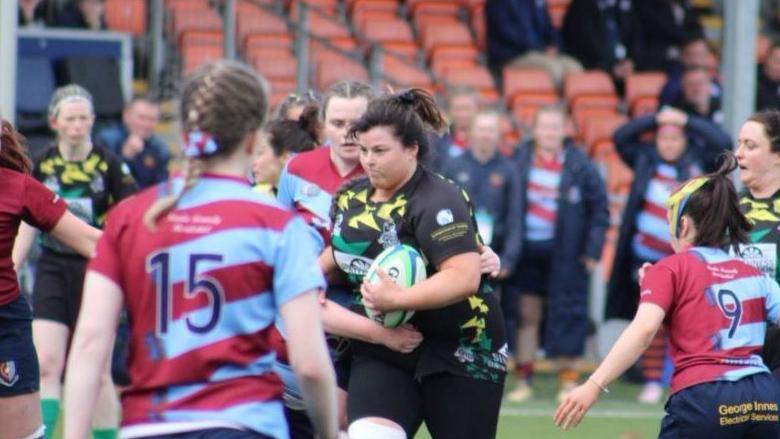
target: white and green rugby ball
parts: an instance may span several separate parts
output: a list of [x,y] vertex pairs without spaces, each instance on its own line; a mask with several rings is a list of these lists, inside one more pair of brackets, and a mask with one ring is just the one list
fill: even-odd
[[[427,274],[424,261],[417,250],[407,245],[398,245],[384,250],[374,259],[364,278],[370,283],[378,283],[379,276],[377,271],[381,268],[403,289],[407,288],[427,278]],[[407,322],[413,316],[414,311],[399,310],[388,312],[379,312],[366,308],[366,313],[369,318],[386,327],[397,327]]]

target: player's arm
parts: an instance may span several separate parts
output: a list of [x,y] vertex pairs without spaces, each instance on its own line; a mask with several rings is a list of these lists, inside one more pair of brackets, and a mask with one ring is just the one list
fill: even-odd
[[68,210],[49,233],[55,238],[71,248],[86,258],[90,258],[94,255],[96,246],[98,241],[102,235],[102,231],[88,224],[71,213]]
[[600,392],[605,391],[608,385],[616,379],[635,363],[641,354],[646,350],[662,323],[666,314],[660,306],[654,303],[641,303],[632,322],[620,336],[600,365],[587,381],[576,388],[561,402],[554,416],[554,421],[557,425],[567,429],[577,425],[597,400]]
[[86,275],[84,283],[84,294],[79,315],[90,317],[78,319],[73,338],[66,371],[64,402],[68,408],[65,412],[64,425],[64,438],[84,438],[90,435],[91,425],[99,388],[100,377],[113,347],[113,335],[117,326],[123,298],[119,286],[111,279],[95,271],[89,270]]
[[38,230],[24,222],[21,222],[14,243],[12,251],[12,258],[15,270],[18,272],[27,259],[30,250],[38,234]]
[[316,290],[299,295],[283,304],[280,309],[287,333],[287,343],[290,362],[298,380],[307,407],[307,411],[320,437],[327,438],[336,438],[338,431],[335,376],[323,335],[324,331],[319,314],[319,305],[316,298]]
[[381,344],[392,350],[404,353],[412,352],[423,340],[423,335],[409,324],[398,328],[386,328],[366,317],[351,311],[331,300],[326,300],[322,306],[322,318],[325,329],[329,334],[345,337],[375,344]]

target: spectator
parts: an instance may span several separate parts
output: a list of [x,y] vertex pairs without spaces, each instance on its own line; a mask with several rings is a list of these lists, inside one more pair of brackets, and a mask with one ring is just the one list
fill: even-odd
[[[617,130],[614,135],[614,141],[621,160],[634,171],[634,179],[622,217],[612,274],[608,288],[606,318],[631,319],[635,313],[639,297],[637,278],[637,270],[643,262],[661,258],[669,250],[667,246],[660,246],[652,243],[666,243],[667,234],[665,213],[656,211],[653,215],[665,224],[662,228],[652,229],[641,224],[642,218],[653,214],[648,202],[665,199],[664,195],[648,198],[653,179],[679,182],[717,169],[717,158],[731,146],[730,136],[717,126],[702,118],[688,115],[672,108],[654,115],[644,116],[633,120]],[[658,133],[655,142],[640,141],[643,132],[657,128]],[[691,141],[692,136],[708,139],[706,143],[700,144]],[[687,138],[680,132],[679,127],[684,127]],[[654,188],[659,189],[662,185],[655,184]],[[647,219],[646,224],[653,223]]]
[[[634,178],[621,222],[614,264],[609,284],[607,317],[631,318],[636,309],[639,297],[637,271],[646,262],[653,263],[673,253],[669,240],[665,202],[675,188],[683,181],[717,169],[717,157],[730,147],[730,138],[726,133],[704,119],[686,114],[677,109],[668,109],[653,115],[644,116],[633,120],[616,131],[614,141],[621,159],[634,173]],[[657,403],[663,395],[661,381],[666,350],[663,333],[658,333],[653,343],[658,349],[648,350],[642,361],[642,370],[645,386],[638,399],[644,403]],[[688,147],[686,131],[689,137],[693,135],[709,139],[703,148]],[[645,131],[656,129],[655,143],[639,141]]]
[[776,109],[780,108],[780,45],[775,44],[769,50],[763,65],[758,70],[756,105],[757,110],[772,109]]
[[29,26],[44,26],[45,24],[46,12],[44,3],[40,0],[19,0],[18,13],[18,27]]
[[559,36],[550,21],[545,0],[488,0],[485,8],[487,35],[488,63],[497,75],[506,64],[520,67],[541,68],[547,71],[559,89],[567,73],[583,71],[580,63],[572,57],[559,53],[560,45]]
[[459,156],[466,150],[467,134],[473,118],[479,109],[479,96],[476,90],[470,87],[453,87],[447,91],[447,104],[450,122],[447,133],[433,142],[436,151],[433,157],[433,162],[431,168],[435,171],[440,171],[449,159]]
[[572,0],[565,16],[562,29],[563,47],[565,51],[579,60],[586,69],[600,69],[611,73],[619,84],[634,71],[634,60],[639,54],[638,39],[641,25],[636,19],[630,2],[615,0]]
[[168,145],[158,136],[153,132],[159,119],[159,106],[155,101],[147,97],[137,97],[128,104],[123,112],[123,123],[119,125],[102,130],[98,135],[98,142],[102,144],[116,154],[120,156],[129,167],[134,178],[140,187],[144,188],[167,179],[170,156]]
[[708,68],[701,66],[694,66],[686,69],[682,79],[682,86],[681,93],[676,100],[671,103],[672,106],[681,110],[690,115],[701,117],[708,119],[714,123],[720,125],[723,121],[723,115],[721,109],[721,101],[720,96],[713,95],[712,84]]
[[576,386],[579,377],[575,364],[584,351],[585,338],[589,330],[588,307],[589,276],[600,258],[609,219],[607,196],[604,183],[586,154],[565,137],[566,113],[561,107],[552,106],[539,109],[532,128],[533,139],[521,145],[516,153],[515,172],[519,175],[522,197],[517,201],[521,219],[516,226],[523,239],[519,260],[512,277],[504,284],[504,308],[508,320],[515,319],[518,308],[521,316],[516,349],[516,387],[507,397],[511,402],[527,401],[533,394],[531,383],[543,312],[547,322],[543,339],[548,358],[555,359],[559,366],[559,399]]
[[761,31],[763,34],[775,41],[780,41],[780,0],[762,0],[761,5],[760,17],[763,19],[763,23]]
[[107,30],[107,25],[105,19],[105,0],[70,0],[62,9],[56,17],[54,21],[54,27],[60,27],[90,30]]
[[657,70],[666,71],[679,59],[681,45],[688,39],[702,36],[703,32],[697,16],[691,7],[688,0],[644,0],[632,2],[637,15],[637,20],[642,23],[642,30],[643,48],[642,57],[637,59],[636,69],[640,71]]
[[[661,106],[666,105],[670,105],[679,98],[682,93],[682,78],[687,68],[698,66],[704,67],[708,67],[712,58],[711,50],[708,43],[701,37],[696,37],[688,40],[682,45],[680,60],[671,67],[668,72],[667,81],[663,88],[659,97],[659,102]],[[712,96],[721,97],[722,90],[717,78],[711,77]]]

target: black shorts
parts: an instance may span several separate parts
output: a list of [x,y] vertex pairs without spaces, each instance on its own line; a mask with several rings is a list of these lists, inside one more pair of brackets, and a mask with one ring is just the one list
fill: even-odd
[[752,438],[759,439],[780,437],[780,429],[778,407],[780,396],[780,388],[769,373],[760,373],[745,377],[737,381],[719,381],[703,383],[681,390],[670,397],[665,406],[667,414],[662,420],[659,438],[664,439],[699,437],[706,437],[710,439],[723,439]]
[[83,282],[86,268],[87,260],[80,256],[60,255],[44,249],[38,263],[33,291],[33,314],[35,319],[42,319],[54,321],[66,325],[71,331],[75,328],[82,296]]
[[316,438],[314,427],[305,410],[298,410],[289,408],[285,406],[284,411],[290,435],[290,439],[314,439]]
[[0,307],[0,398],[34,393],[39,390],[39,365],[33,342],[31,323],[32,319],[30,307],[24,295],[20,295],[16,300]]
[[504,286],[514,290],[519,294],[530,294],[547,297],[549,288],[549,275],[551,266],[553,241],[535,242],[526,241],[523,245],[522,255],[516,266],[513,276],[508,281],[504,283]]
[[175,434],[170,434],[146,437],[148,439],[274,439],[271,437],[260,433],[226,428],[216,428],[212,429],[200,430]]
[[496,433],[503,388],[503,382],[499,383],[460,376],[448,373],[439,373],[416,380],[413,371],[368,356],[354,354],[347,411],[350,422],[367,417],[379,417],[392,420],[403,427],[408,437],[413,437],[424,420],[432,437],[453,439],[494,438]]

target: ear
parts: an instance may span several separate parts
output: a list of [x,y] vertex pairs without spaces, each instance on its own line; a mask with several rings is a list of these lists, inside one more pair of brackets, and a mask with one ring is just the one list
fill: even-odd
[[256,145],[258,133],[259,132],[255,131],[248,135],[244,140],[243,149],[246,155],[254,156],[256,151]]
[[58,127],[56,117],[49,117],[48,120],[49,128],[53,131],[57,131]]
[[678,239],[683,240],[689,243],[693,243],[695,236],[695,229],[692,221],[690,217],[686,215],[683,215],[680,221],[680,235]]
[[407,151],[410,155],[410,157],[417,159],[419,154],[419,144],[416,142],[410,146],[406,149]]

